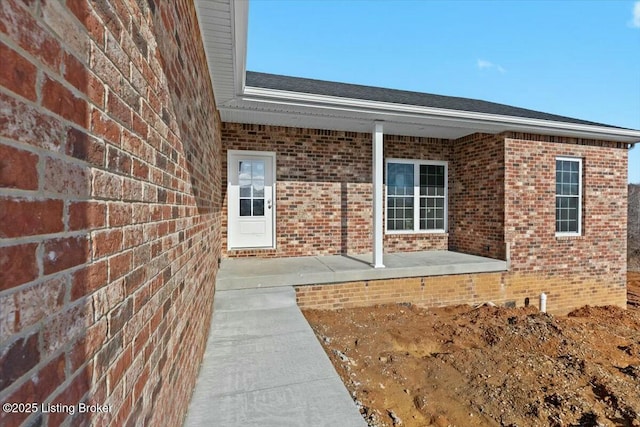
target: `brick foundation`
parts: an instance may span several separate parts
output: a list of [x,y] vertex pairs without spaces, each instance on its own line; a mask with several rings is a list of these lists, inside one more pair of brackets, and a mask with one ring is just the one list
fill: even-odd
[[30,1],[4,0],[0,4],[0,53],[3,63],[0,72],[0,326],[0,402],[76,405],[81,402],[111,405],[110,414],[24,413],[0,412],[1,426],[34,425],[181,425],[197,375],[209,327],[220,246],[221,158],[220,124],[192,2],[88,1]]
[[472,274],[405,278],[354,282],[336,284],[301,286],[296,287],[297,302],[302,309],[336,309],[371,306],[378,304],[411,303],[424,308],[463,304],[475,305],[489,301],[499,305],[512,304],[524,307],[527,297],[531,306],[539,307],[539,295],[544,291],[547,295],[547,309],[550,314],[566,314],[572,310],[583,305],[614,305],[626,308],[626,286],[604,281],[595,281],[588,278],[577,278],[563,283],[543,275],[499,273],[480,273]]

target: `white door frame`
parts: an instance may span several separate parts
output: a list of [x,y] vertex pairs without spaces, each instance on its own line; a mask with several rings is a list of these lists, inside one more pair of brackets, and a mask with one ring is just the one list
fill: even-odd
[[[227,249],[230,250],[247,248],[248,249],[256,248],[265,249],[275,249],[276,245],[276,175],[276,153],[267,151],[237,150],[227,150],[227,241]],[[253,247],[241,246],[232,246],[232,230],[235,225],[232,219],[232,205],[235,201],[231,200],[230,193],[230,189],[232,181],[232,174],[235,169],[232,165],[232,158],[246,156],[252,157],[257,156],[270,158],[271,162],[272,180],[271,203],[271,217],[272,241],[270,246],[257,246]],[[265,200],[267,199],[265,194]]]

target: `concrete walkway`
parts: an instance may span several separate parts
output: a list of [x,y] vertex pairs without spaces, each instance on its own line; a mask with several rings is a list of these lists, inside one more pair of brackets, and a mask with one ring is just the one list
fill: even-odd
[[320,344],[297,306],[293,286],[271,288],[217,291],[210,333],[202,365],[185,423],[186,427],[214,426],[225,427],[271,426],[312,427],[318,426],[367,427],[365,422]]

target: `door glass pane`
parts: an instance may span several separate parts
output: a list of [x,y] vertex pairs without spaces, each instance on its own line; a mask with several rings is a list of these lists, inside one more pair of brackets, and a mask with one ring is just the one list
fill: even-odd
[[253,196],[256,197],[264,197],[264,180],[254,180],[253,185]]
[[265,160],[240,160],[238,166],[238,178],[240,205],[240,216],[264,216],[265,179]]
[[253,160],[252,176],[255,180],[256,179],[264,180],[265,172],[265,165],[264,161],[260,160]]
[[240,216],[251,216],[251,199],[240,199]]
[[251,180],[251,161],[240,161],[239,164],[239,180],[242,181],[242,180],[249,181]]
[[240,197],[251,197],[251,187],[248,185],[241,185],[240,188]]
[[254,199],[253,202],[253,216],[263,216],[264,214],[264,200],[262,199]]

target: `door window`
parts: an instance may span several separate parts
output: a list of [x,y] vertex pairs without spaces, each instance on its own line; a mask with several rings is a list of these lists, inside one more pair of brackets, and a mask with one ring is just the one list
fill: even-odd
[[239,214],[244,217],[251,216],[264,216],[265,200],[265,194],[264,190],[265,182],[265,164],[264,160],[240,160],[238,170],[239,198]]

